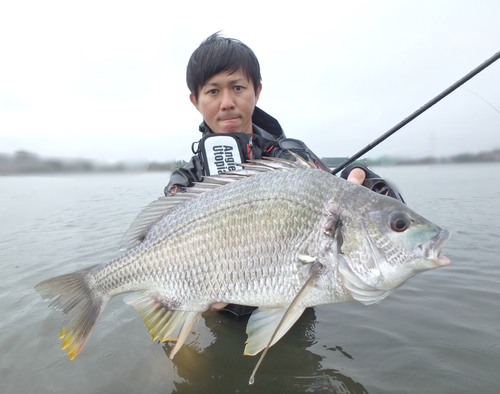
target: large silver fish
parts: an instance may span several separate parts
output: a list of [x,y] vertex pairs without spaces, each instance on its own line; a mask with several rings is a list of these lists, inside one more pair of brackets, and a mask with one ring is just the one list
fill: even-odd
[[141,213],[124,237],[127,249],[123,255],[109,262],[46,280],[35,287],[46,300],[57,297],[51,305],[66,315],[60,335],[63,346],[72,360],[81,352],[107,303],[117,294],[140,291],[143,295],[131,303],[141,314],[153,339],[178,340],[169,357],[179,350],[200,314],[211,306],[227,303],[257,306],[249,320],[247,328],[248,339],[244,354],[254,355],[281,338],[308,307],[356,300],[366,304],[377,303],[417,272],[447,265],[451,262],[439,252],[450,236],[449,232],[431,223],[397,200],[377,194],[365,188],[340,179],[299,160],[295,163],[275,159],[255,162],[235,174],[213,177],[177,196],[160,198]]

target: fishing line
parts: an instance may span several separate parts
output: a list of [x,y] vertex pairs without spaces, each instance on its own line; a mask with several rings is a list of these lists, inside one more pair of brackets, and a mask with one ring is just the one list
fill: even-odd
[[465,90],[473,94],[483,101],[496,111],[496,112],[500,114],[500,111],[498,109],[485,99],[476,93],[466,88],[462,88]]
[[474,69],[452,85],[402,121],[389,130],[364,148],[343,162],[341,164],[331,171],[331,174],[336,174],[350,164],[372,149],[390,136],[430,108],[459,87],[486,68],[500,58],[500,52],[498,52]]

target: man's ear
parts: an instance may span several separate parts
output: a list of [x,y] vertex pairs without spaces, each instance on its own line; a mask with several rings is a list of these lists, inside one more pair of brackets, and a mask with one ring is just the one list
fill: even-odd
[[198,109],[198,103],[194,95],[194,94],[191,93],[189,97],[190,99],[190,100],[194,106]]
[[260,83],[256,91],[255,98],[256,103],[257,103],[262,89],[262,83]]

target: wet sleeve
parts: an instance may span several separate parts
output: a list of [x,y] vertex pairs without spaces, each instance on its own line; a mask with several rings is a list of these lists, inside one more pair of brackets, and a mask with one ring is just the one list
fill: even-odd
[[168,184],[164,189],[164,194],[167,196],[172,195],[179,191],[179,192],[184,191],[184,188],[193,186],[195,182],[201,182],[203,179],[203,170],[198,156],[193,156],[188,164],[174,171],[171,175],[170,180]]

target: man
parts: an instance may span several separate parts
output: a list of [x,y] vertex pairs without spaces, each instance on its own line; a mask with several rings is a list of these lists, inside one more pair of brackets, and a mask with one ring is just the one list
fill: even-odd
[[[193,52],[187,67],[187,82],[190,92],[190,100],[202,115],[203,121],[199,128],[203,138],[198,142],[197,150],[193,149],[195,154],[187,165],[173,172],[169,182],[164,191],[166,196],[170,196],[191,186],[196,182],[202,182],[205,176],[236,169],[236,164],[264,157],[282,157],[294,160],[290,151],[314,162],[318,168],[328,171],[328,167],[301,141],[286,137],[278,121],[256,106],[262,89],[260,67],[257,58],[251,49],[238,40],[223,37],[216,33],[209,37]],[[355,164],[343,171],[341,177],[361,185],[368,179],[381,178],[363,165]],[[251,312],[254,308],[230,305],[224,309],[225,304],[212,306],[213,310],[226,309],[238,315]],[[389,188],[385,188],[384,193],[395,193]]]

